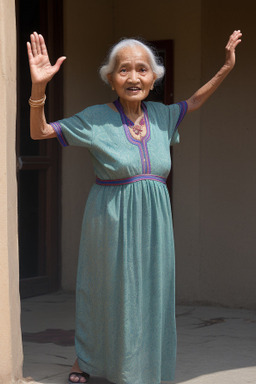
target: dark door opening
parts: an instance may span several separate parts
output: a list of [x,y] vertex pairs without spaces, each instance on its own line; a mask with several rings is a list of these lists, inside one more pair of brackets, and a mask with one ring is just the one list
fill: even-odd
[[[60,285],[60,184],[60,154],[57,140],[33,141],[29,134],[29,108],[28,101],[31,90],[31,83],[26,48],[26,43],[29,39],[30,33],[36,31],[43,34],[46,40],[50,57],[53,61],[63,53],[62,8],[62,0],[16,0],[17,34],[17,44],[18,48],[17,57],[18,88],[17,93],[17,141],[16,145],[17,159],[18,201],[19,247],[20,271],[20,289],[22,298],[47,293],[57,290]],[[47,94],[46,114],[48,121],[54,121],[62,116],[62,79],[59,73],[48,87]]]
[[[154,90],[150,92],[147,100],[161,102],[167,105],[172,104],[174,99],[174,53],[173,40],[158,40],[154,41],[150,41],[150,43],[156,50],[164,65],[166,70],[165,75],[161,81],[155,85]],[[172,164],[171,171],[167,179],[167,186],[169,191],[170,197],[172,197],[173,163]],[[169,150],[172,152],[172,149]]]

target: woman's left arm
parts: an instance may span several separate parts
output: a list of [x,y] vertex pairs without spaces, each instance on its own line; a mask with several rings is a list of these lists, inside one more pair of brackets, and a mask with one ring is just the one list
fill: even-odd
[[188,106],[188,112],[194,111],[200,108],[205,102],[216,90],[229,73],[233,68],[235,64],[235,49],[241,41],[242,32],[238,30],[232,33],[227,44],[225,48],[226,55],[224,64],[214,77],[197,91],[186,101]]

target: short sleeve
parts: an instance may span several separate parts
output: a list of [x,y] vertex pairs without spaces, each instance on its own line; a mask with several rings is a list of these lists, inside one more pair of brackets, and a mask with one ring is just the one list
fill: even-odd
[[76,146],[91,147],[92,139],[92,126],[90,117],[90,113],[86,109],[84,110],[74,115],[74,116],[50,123],[57,135],[57,137],[61,145],[64,147],[71,145]]
[[169,106],[170,120],[170,133],[169,131],[170,137],[170,144],[173,145],[180,142],[180,138],[179,134],[178,129],[179,126],[186,114],[187,110],[187,101],[183,101]]

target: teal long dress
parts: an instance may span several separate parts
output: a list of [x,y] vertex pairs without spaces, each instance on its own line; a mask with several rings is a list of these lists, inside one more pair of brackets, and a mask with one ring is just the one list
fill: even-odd
[[147,127],[147,134],[142,142],[133,139],[126,125],[122,124],[121,115],[106,105],[92,106],[69,118],[61,120],[52,124],[62,145],[71,145],[87,147],[91,154],[95,172],[99,182],[93,185],[86,204],[82,227],[77,277],[76,314],[76,350],[80,368],[89,374],[103,377],[116,384],[158,384],[163,380],[174,380],[176,357],[175,291],[175,258],[171,206],[165,180],[171,169],[170,146],[180,140],[177,128],[187,110],[186,102],[166,106],[155,102],[144,102]]

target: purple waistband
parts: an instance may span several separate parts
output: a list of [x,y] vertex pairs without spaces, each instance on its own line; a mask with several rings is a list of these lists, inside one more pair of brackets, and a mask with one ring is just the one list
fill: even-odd
[[141,174],[143,175],[138,175],[122,179],[107,180],[96,178],[96,184],[101,185],[110,186],[114,186],[125,185],[144,180],[150,180],[160,182],[164,184],[166,184],[166,180],[164,177],[148,174]]

